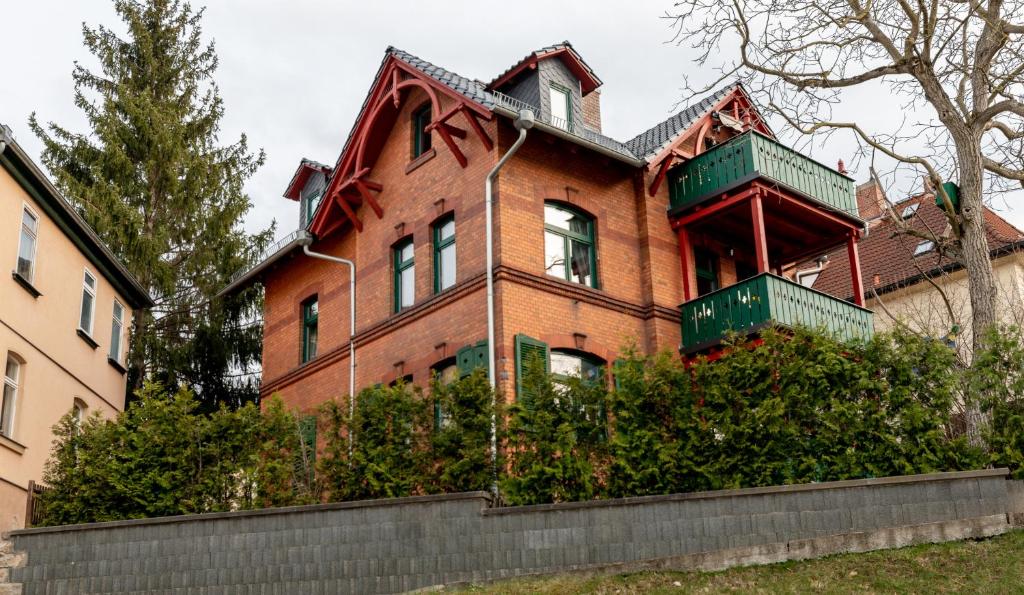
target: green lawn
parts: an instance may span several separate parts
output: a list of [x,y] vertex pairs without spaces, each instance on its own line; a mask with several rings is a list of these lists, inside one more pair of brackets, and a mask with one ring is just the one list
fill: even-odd
[[577,593],[609,594],[630,593],[716,593],[723,592],[770,593],[1024,593],[1024,531],[1019,530],[987,540],[933,544],[859,554],[848,554],[801,562],[788,562],[764,566],[737,568],[719,572],[643,572],[601,577],[565,575],[550,578],[514,580],[482,586],[463,587],[461,591],[510,594],[550,594],[565,595]]

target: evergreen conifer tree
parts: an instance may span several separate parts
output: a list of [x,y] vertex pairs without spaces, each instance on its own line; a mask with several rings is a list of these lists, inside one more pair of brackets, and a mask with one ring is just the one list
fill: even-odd
[[135,312],[129,366],[129,397],[149,377],[170,386],[189,385],[208,411],[219,402],[236,406],[257,396],[255,378],[251,371],[260,358],[262,330],[259,320],[261,294],[255,289],[224,301],[214,297],[236,270],[254,262],[273,236],[273,227],[252,236],[242,228],[241,221],[252,205],[242,186],[264,162],[264,152],[251,153],[244,135],[232,144],[222,145],[218,137],[225,107],[213,78],[218,62],[213,43],[203,43],[201,32],[202,11],[178,0],[116,0],[113,5],[127,32],[122,36],[104,26],[83,28],[85,46],[100,64],[95,72],[76,62],[73,73],[76,103],[88,120],[88,132],[78,133],[52,122],[43,127],[33,114],[29,124],[44,143],[43,160],[59,186],[93,228],[155,298],[156,305],[151,311]]

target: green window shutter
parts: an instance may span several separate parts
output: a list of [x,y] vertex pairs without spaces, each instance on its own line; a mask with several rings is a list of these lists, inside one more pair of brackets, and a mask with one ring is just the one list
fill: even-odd
[[474,345],[468,345],[458,350],[456,357],[456,363],[459,377],[461,378],[470,375],[474,368],[475,362]]
[[481,340],[474,344],[468,345],[458,350],[456,357],[456,364],[458,371],[459,379],[469,375],[477,368],[481,368],[488,369],[488,344],[486,340]]
[[518,333],[515,337],[516,394],[518,399],[528,401],[530,395],[524,394],[523,385],[527,363],[535,357],[542,362],[544,372],[549,373],[549,349],[546,343]]

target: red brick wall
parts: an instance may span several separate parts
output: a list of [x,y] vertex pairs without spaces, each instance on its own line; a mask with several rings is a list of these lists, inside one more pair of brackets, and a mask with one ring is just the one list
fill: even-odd
[[[579,348],[611,362],[623,345],[634,342],[646,350],[674,349],[681,339],[677,311],[680,298],[678,248],[666,214],[668,196],[665,188],[654,198],[648,197],[638,170],[535,130],[519,153],[509,161],[496,183],[496,313],[498,372],[504,388],[510,389],[514,380],[514,335],[522,333],[548,342],[552,348]],[[483,191],[485,175],[518,134],[506,120],[498,118],[484,126],[498,146],[488,153],[470,129],[466,139],[455,139],[468,158],[468,168],[461,168],[439,137],[432,138],[436,155],[409,172],[411,111],[426,98],[415,93],[404,101],[401,113],[369,177],[385,187],[378,197],[385,214],[379,221],[369,208],[357,211],[365,226],[360,234],[345,226],[313,247],[358,262],[357,380],[360,387],[410,374],[417,384],[426,384],[432,365],[486,336]],[[279,393],[288,405],[304,410],[348,392],[348,268],[297,255],[278,266],[266,276],[266,325],[264,350],[263,395]],[[543,201],[560,200],[596,216],[599,289],[583,287],[544,275]],[[433,296],[433,253],[431,223],[446,212],[455,212],[459,285],[439,296]],[[416,306],[394,315],[392,244],[412,234],[416,248]],[[300,303],[315,292],[320,298],[318,358],[304,366],[299,363]]]
[[582,113],[584,123],[590,128],[599,132],[601,131],[601,123],[600,90],[596,90],[582,98]]

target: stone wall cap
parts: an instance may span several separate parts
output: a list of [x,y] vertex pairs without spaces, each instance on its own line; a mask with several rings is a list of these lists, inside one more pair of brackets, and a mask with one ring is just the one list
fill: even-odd
[[846,488],[960,480],[991,477],[1008,477],[1010,471],[1006,468],[966,471],[946,472],[864,479],[843,480],[828,482],[784,485],[672,494],[643,496],[612,499],[490,508],[482,511],[484,515],[497,515],[520,514],[544,511],[558,511],[628,505],[639,505],[651,503],[747,496],[769,494],[841,489]]
[[492,503],[492,495],[488,492],[476,491],[470,492],[352,501],[283,507],[183,515],[111,521],[82,524],[41,527],[14,530],[9,533],[9,537],[16,537],[40,534],[116,528],[215,520],[247,518],[251,517],[353,509],[390,507],[403,505],[472,500],[480,500],[486,507]]

